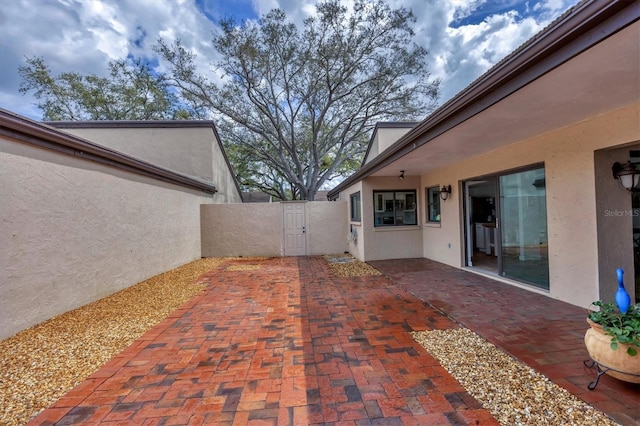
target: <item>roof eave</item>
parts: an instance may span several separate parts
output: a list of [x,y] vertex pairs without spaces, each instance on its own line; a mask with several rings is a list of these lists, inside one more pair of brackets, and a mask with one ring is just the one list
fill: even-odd
[[214,194],[218,191],[215,186],[207,182],[180,174],[94,143],[90,141],[58,130],[48,125],[31,120],[6,110],[0,108],[0,135],[25,143],[103,164],[123,170],[210,194]]
[[[380,155],[368,163],[329,192],[328,199],[336,200],[340,191],[393,162],[463,121],[485,109],[554,68],[637,20],[640,8],[640,3],[621,0],[616,1],[596,0],[579,3],[494,66],[434,112],[385,151],[385,155]],[[545,64],[542,61],[563,50],[572,42],[581,37],[585,40],[576,49],[572,49]],[[604,23],[614,16],[618,17],[603,31],[590,31]],[[628,7],[634,12],[627,15],[618,13]],[[497,93],[498,88],[505,88],[501,93]],[[527,72],[537,66],[536,72]],[[507,87],[508,83],[514,82],[513,87]],[[485,100],[492,94],[494,99]]]

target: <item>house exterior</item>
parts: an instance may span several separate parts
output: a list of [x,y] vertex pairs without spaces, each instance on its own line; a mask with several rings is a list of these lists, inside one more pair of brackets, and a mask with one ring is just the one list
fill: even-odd
[[347,203],[293,201],[245,204],[239,187],[212,121],[159,121],[37,122],[0,108],[0,276],[0,340],[55,316],[97,300],[156,275],[202,257],[241,256],[292,256],[343,253],[347,249],[348,223],[339,220],[346,215]]
[[[259,191],[248,191],[242,193],[244,203],[270,203],[277,202],[280,200],[275,197],[269,194]],[[315,201],[327,201],[327,190],[321,190],[316,193]]]
[[412,128],[419,124],[418,122],[378,122],[374,127],[368,146],[367,150],[363,159],[363,165],[367,163],[391,146],[395,142]]
[[371,149],[361,169],[327,194],[330,199],[350,202],[348,219],[354,238],[348,250],[363,261],[400,258],[428,258],[584,307],[598,299],[612,300],[617,285],[615,268],[623,267],[628,291],[637,300],[640,295],[635,280],[640,240],[640,199],[624,189],[611,173],[614,162],[640,161],[640,3],[625,1],[582,1],[495,66],[385,149]]
[[182,174],[214,184],[217,190],[214,196],[214,203],[243,203],[241,191],[226,154],[214,123],[208,120],[108,121],[104,121],[58,121],[44,123],[48,125],[107,147]]
[[[57,315],[99,299],[161,273],[202,257],[201,226],[201,206],[241,201],[240,193],[211,123],[194,122],[130,124],[100,123],[112,132],[94,126],[69,130],[86,131],[86,137],[81,137],[0,109],[0,340]],[[140,149],[147,142],[152,149]]]
[[258,191],[248,191],[242,193],[243,199],[245,203],[270,203],[274,202],[273,196],[269,194]]

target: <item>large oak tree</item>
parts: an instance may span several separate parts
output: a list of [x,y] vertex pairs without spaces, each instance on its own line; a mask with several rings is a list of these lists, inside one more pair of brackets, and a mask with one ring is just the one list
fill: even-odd
[[427,52],[412,42],[415,19],[411,11],[403,8],[392,9],[382,1],[357,0],[350,10],[335,0],[316,4],[316,14],[305,20],[301,28],[290,22],[283,11],[275,9],[257,21],[236,22],[231,19],[221,21],[220,29],[213,37],[212,44],[220,58],[215,71],[222,77],[204,75],[197,70],[194,54],[183,47],[179,40],[171,44],[160,39],[156,50],[172,65],[170,75],[182,98],[201,116],[213,116],[242,183],[251,188],[260,189],[283,199],[314,199],[317,192],[325,182],[351,172],[358,166],[373,126],[379,121],[414,120],[425,116],[434,108],[440,82],[430,79],[426,64]]
[[84,75],[74,72],[63,72],[54,76],[42,57],[26,58],[26,65],[19,67],[19,72],[22,78],[20,93],[33,92],[43,113],[43,120],[154,120],[188,118],[192,115],[182,108],[172,87],[162,74],[155,73],[148,64],[140,60],[131,61],[117,60],[108,63],[109,73],[106,78],[94,74]]

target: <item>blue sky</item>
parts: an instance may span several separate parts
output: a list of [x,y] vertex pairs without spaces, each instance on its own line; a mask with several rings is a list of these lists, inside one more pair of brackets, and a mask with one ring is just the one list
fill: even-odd
[[[86,74],[106,75],[108,61],[128,57],[143,58],[163,70],[167,67],[152,50],[159,36],[170,42],[179,38],[186,47],[196,54],[199,71],[210,73],[212,63],[216,62],[216,53],[210,46],[211,34],[220,19],[232,17],[237,21],[255,19],[276,7],[283,9],[294,23],[299,25],[316,9],[314,0],[0,0],[0,25],[2,32],[0,43],[0,107],[38,120],[42,117],[31,94],[23,95],[18,92],[20,81],[18,66],[23,65],[25,57],[42,56],[55,74],[70,71]],[[429,52],[428,61],[432,77],[442,80],[440,104],[448,100],[487,70],[575,4],[579,0],[387,0],[390,6],[411,8],[417,19],[414,42],[426,48]],[[354,0],[341,0],[348,8]]]
[[195,0],[196,7],[211,21],[216,23],[222,19],[232,18],[239,22],[245,20],[256,19],[260,17],[253,8],[252,1],[250,0],[229,0],[225,1],[213,0]]
[[541,11],[534,11],[530,9],[530,4],[534,4],[534,2],[519,0],[512,1],[508,0],[498,1],[488,1],[481,4],[476,8],[472,12],[469,16],[454,20],[450,25],[455,28],[470,25],[475,25],[494,15],[499,15],[510,12],[517,12],[520,17],[532,16],[535,17],[540,15]]

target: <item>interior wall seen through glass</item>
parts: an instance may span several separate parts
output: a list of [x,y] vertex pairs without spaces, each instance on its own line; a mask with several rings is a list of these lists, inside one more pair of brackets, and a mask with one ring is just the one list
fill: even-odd
[[417,199],[415,190],[407,191],[374,191],[374,226],[378,227],[387,226],[394,226],[417,225]]

